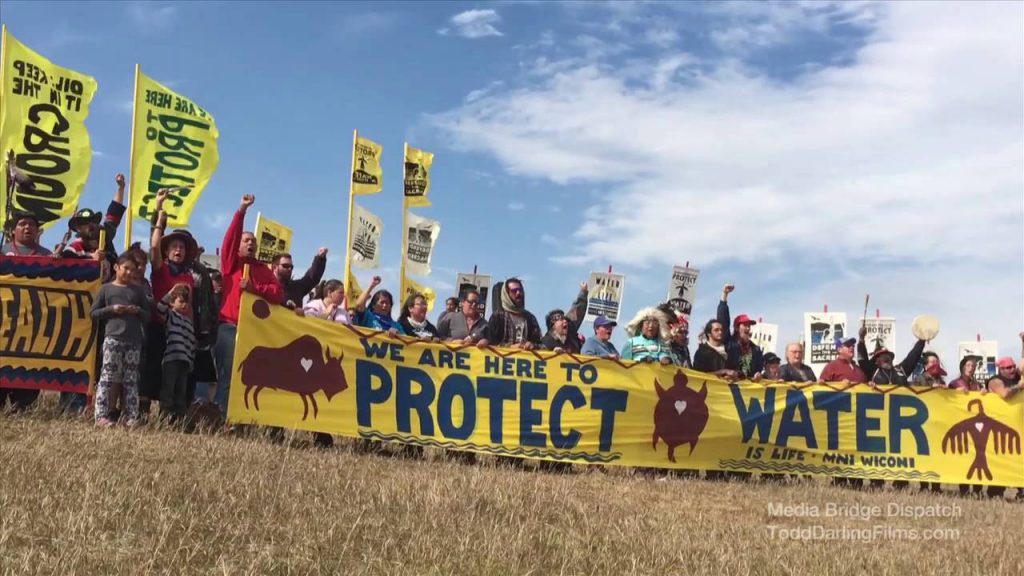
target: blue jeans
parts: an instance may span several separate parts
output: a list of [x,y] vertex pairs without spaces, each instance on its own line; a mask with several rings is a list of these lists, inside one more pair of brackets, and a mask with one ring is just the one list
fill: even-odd
[[231,381],[237,326],[222,322],[218,327],[218,335],[214,350],[217,374],[217,387],[214,400],[223,414],[227,411],[229,392]]

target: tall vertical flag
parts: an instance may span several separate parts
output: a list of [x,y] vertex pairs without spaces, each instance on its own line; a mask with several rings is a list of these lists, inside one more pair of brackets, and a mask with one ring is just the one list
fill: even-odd
[[290,253],[293,233],[291,228],[283,224],[263,216],[261,212],[258,211],[254,233],[257,241],[256,259],[269,265],[278,254]]
[[[219,133],[212,115],[193,101],[171,90],[142,73],[140,66],[136,65],[133,126],[131,150],[131,166],[129,212],[133,218],[150,219],[155,208],[157,192],[165,187],[172,190],[162,208],[168,215],[168,225],[186,227],[192,211],[202,191],[208,183],[219,163],[217,141]],[[131,217],[126,222],[125,246],[131,242]]]
[[97,82],[93,77],[56,65],[19,42],[2,26],[2,66],[0,70],[0,152],[5,158],[9,151],[14,151],[16,168],[32,179],[33,188],[16,191],[13,198],[8,199],[6,187],[0,188],[0,222],[6,222],[8,207],[34,212],[44,227],[73,213],[89,174],[92,154],[89,134],[85,126],[90,104],[97,90]]
[[427,196],[430,186],[430,173],[434,154],[405,145],[404,176],[403,180],[405,204],[406,207],[428,207],[432,204]]
[[[349,305],[358,297],[361,291],[352,269],[353,259],[359,267],[376,267],[379,262],[379,244],[382,227],[380,219],[355,204],[355,196],[380,193],[383,185],[383,172],[381,162],[382,146],[358,135],[358,130],[354,130],[351,167],[349,180],[348,219],[345,265],[345,294]],[[353,241],[359,242],[358,257],[353,258]],[[358,227],[359,233],[355,234]]]
[[428,309],[432,308],[434,296],[432,290],[407,277],[407,272],[419,275],[429,275],[431,255],[440,231],[440,222],[418,216],[408,211],[410,207],[429,207],[431,203],[427,196],[430,186],[430,172],[433,160],[433,154],[410,146],[406,143],[404,147],[403,198],[402,249],[402,258],[400,262],[400,291],[404,299],[409,295],[419,291],[428,296]]

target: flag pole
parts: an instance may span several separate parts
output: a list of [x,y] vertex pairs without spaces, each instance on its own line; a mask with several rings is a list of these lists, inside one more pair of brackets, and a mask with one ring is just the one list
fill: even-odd
[[406,203],[404,187],[405,185],[405,168],[404,166],[405,160],[408,156],[408,143],[405,142],[403,148],[403,181],[402,204],[402,226],[401,230],[402,244],[402,251],[400,263],[400,290],[399,302],[404,302],[406,290],[406,257],[408,246],[407,221],[407,213],[408,207]]
[[134,212],[132,203],[133,199],[132,189],[134,185],[134,159],[136,132],[136,111],[140,71],[140,65],[137,63],[135,67],[135,73],[133,93],[133,112],[130,156],[129,165],[129,182],[127,188],[128,200],[127,198],[128,215],[125,225],[124,245],[127,252],[132,242],[132,225],[134,217]]
[[[14,187],[11,183],[11,168],[10,164],[13,147],[9,152],[5,150],[0,150],[6,160],[5,169],[5,178],[3,191],[4,195],[3,201],[0,205],[0,226],[4,225],[9,217],[8,209],[13,207],[13,201]],[[4,68],[6,68],[6,60],[9,54],[7,40],[8,33],[6,24],[1,24],[0,29],[0,52],[2,52],[2,59],[0,59],[0,134],[2,134],[3,108],[3,95],[5,86],[4,79]],[[0,241],[6,243],[7,236],[5,227],[4,234],[0,236]],[[13,242],[13,229],[10,236]]]
[[350,278],[351,276],[351,248],[353,232],[353,228],[352,221],[354,209],[354,189],[353,176],[355,171],[356,157],[356,148],[358,137],[358,129],[353,129],[353,137],[352,154],[350,171],[348,175],[349,182],[348,215],[347,237],[345,255],[345,272],[344,281],[345,285],[346,309],[348,306],[347,298],[351,288]]

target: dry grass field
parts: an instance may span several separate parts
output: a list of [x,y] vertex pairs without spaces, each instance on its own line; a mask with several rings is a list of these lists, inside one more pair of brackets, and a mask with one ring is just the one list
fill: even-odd
[[[132,431],[95,429],[88,422],[58,418],[49,402],[32,414],[0,415],[0,572],[7,574],[111,575],[132,574],[739,574],[891,575],[1024,574],[1024,504],[1008,501],[842,489],[817,481],[725,483],[583,467],[562,474],[499,464],[489,460],[473,466],[429,450],[423,459],[357,452],[353,443],[342,440],[333,450],[315,450],[304,433],[275,444],[264,436],[186,435],[156,426]],[[940,505],[960,508],[956,518],[887,517],[892,502],[916,506]],[[881,518],[825,517],[829,506],[879,506]],[[768,504],[817,506],[822,517],[773,516]],[[778,528],[804,528],[805,536],[835,529],[834,540],[785,538]],[[954,529],[940,540],[926,540],[925,531]]]

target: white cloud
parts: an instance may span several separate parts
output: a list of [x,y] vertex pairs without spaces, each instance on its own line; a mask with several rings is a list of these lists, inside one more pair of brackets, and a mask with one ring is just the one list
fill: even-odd
[[518,202],[514,201],[507,204],[507,209],[511,211],[521,211],[525,209],[525,204]]
[[128,3],[128,15],[138,29],[151,32],[169,29],[177,20],[178,12],[177,6],[151,2],[136,1]]
[[[523,84],[491,93],[431,119],[460,149],[489,152],[508,172],[558,183],[596,183],[611,189],[605,204],[586,212],[561,263],[572,265],[615,263],[665,267],[689,257],[704,268],[756,262],[756,268],[801,285],[791,289],[801,308],[820,301],[822,292],[850,290],[895,303],[893,312],[906,321],[918,313],[931,311],[971,334],[1017,331],[1024,320],[1024,244],[1020,225],[1024,217],[1024,86],[1020,3],[974,3],[970,11],[949,3],[858,4],[845,10],[811,2],[811,12],[748,16],[753,35],[728,47],[786,42],[792,30],[823,29],[845,20],[871,27],[866,37],[852,43],[851,58],[842,65],[825,63],[787,81],[770,78],[736,58],[700,62],[688,55],[659,54],[626,66],[574,59],[537,59]],[[829,270],[827,278],[793,265],[796,259]],[[834,263],[842,261],[848,276],[836,283]],[[957,283],[956,297],[937,283]],[[763,10],[745,3],[728,10]],[[988,284],[973,278],[1013,278]],[[950,277],[936,276],[936,270],[950,270]],[[637,70],[652,71],[643,82]]]
[[454,34],[466,38],[473,39],[494,36],[502,36],[501,32],[494,26],[501,20],[500,15],[493,9],[471,9],[455,15],[450,18],[450,27],[439,29],[438,33],[442,35]]
[[204,213],[202,216],[203,224],[207,227],[214,230],[223,231],[233,216],[233,212],[226,212],[211,213]]
[[334,34],[341,40],[356,38],[361,38],[390,31],[399,23],[399,14],[392,12],[365,12],[347,15],[334,26]]

